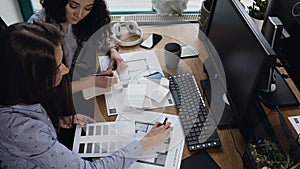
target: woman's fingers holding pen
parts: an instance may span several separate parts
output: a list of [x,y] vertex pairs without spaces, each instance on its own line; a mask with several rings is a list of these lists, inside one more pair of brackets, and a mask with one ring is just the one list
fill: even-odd
[[[111,87],[113,84],[117,83],[117,78],[114,76],[96,76],[95,79],[95,85],[96,87],[105,88]],[[101,74],[110,74],[114,75],[113,74],[112,70],[107,70],[100,73]]]
[[113,84],[117,83],[117,81],[116,77],[102,76],[96,76],[98,77],[94,77],[96,78],[95,85],[96,87],[105,88],[111,87]]
[[167,129],[170,127],[171,123],[170,122],[166,122],[166,124],[163,124],[159,122],[156,122],[153,127],[155,128],[156,126],[156,128],[159,127]]
[[[161,124],[160,122],[156,122],[152,128],[151,130],[155,130],[154,131],[152,134],[154,135],[158,133],[165,134],[167,134],[168,136],[170,129],[171,123],[169,122],[164,123],[166,124]],[[151,133],[148,134],[151,136]]]
[[168,122],[164,125],[160,125],[162,124],[157,122],[146,135],[144,138],[140,140],[140,142],[144,150],[145,151],[146,151],[161,144],[166,141],[168,137],[171,130],[170,123],[171,122]]

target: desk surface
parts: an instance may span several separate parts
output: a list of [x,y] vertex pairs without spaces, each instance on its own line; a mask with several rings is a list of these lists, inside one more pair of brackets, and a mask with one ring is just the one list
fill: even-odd
[[[181,24],[177,25],[148,26],[142,27],[144,34],[146,35],[150,33],[158,33],[168,38],[163,38],[161,42],[157,44],[154,49],[163,49],[164,44],[171,39],[183,44],[191,45],[198,50],[200,54],[199,57],[190,58],[182,59],[185,65],[194,73],[199,86],[201,91],[201,86],[198,80],[204,79],[208,79],[206,75],[203,71],[202,61],[203,61],[209,56],[204,45],[198,38],[198,24]],[[218,148],[207,149],[207,151],[210,155],[222,169],[239,169],[243,167],[241,156],[238,151],[244,152],[245,148],[245,144],[239,130],[235,128],[236,129],[227,129],[217,130],[222,143],[222,147]],[[95,118],[100,121],[102,120],[109,121],[113,121],[117,117],[111,116],[107,116],[104,96],[99,96],[96,98],[101,114],[95,114]],[[295,107],[291,108],[285,108],[281,110],[287,121],[287,116],[294,115],[300,115],[300,111],[299,107]],[[121,47],[119,52],[123,53],[144,50],[137,45],[133,47]],[[186,144],[183,153],[182,159],[187,158],[194,153],[188,151]],[[176,110],[175,107],[167,107],[162,111],[172,114],[176,114]],[[294,91],[298,91],[292,81],[288,80],[288,83]],[[296,96],[300,101],[300,94],[296,92]],[[266,112],[272,111],[266,107],[265,107]],[[292,133],[296,136],[295,132]]]

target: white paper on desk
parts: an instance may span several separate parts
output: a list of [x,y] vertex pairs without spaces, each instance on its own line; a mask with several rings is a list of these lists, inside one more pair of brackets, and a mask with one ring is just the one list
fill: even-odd
[[[148,75],[154,72],[159,72],[163,75],[163,72],[154,50],[149,50],[145,51],[142,51],[126,53],[120,54],[120,55],[124,60],[127,64],[127,68],[124,72],[119,74],[120,83],[124,86],[122,92],[110,94],[105,94],[106,104],[108,116],[115,115],[119,113],[130,111],[135,111],[135,108],[128,106],[123,104],[126,96],[126,90],[128,85],[136,83],[136,79],[138,79],[146,75]],[[170,92],[162,99],[161,103],[151,99],[150,102],[146,97],[144,104],[144,108],[155,108],[171,106],[175,105],[173,98]],[[99,56],[99,62],[101,70],[106,70],[109,64],[109,56]]]
[[109,155],[113,152],[123,147],[131,142],[136,139],[135,136],[135,123],[131,121],[121,121],[117,122],[104,122],[87,124],[86,128],[78,125],[76,127],[72,151],[82,157],[101,157]]
[[126,96],[125,96],[123,104],[131,107],[142,108],[144,107],[144,102],[146,95],[147,86],[146,85],[142,85],[137,84],[133,85],[129,85],[127,89]]
[[146,86],[146,90],[145,95],[150,98],[159,103],[162,101],[169,92],[169,89],[165,88],[160,85],[156,83],[151,81],[151,80],[144,78],[142,78],[138,80],[137,83],[141,85],[145,85]]
[[119,83],[119,78],[118,74],[114,71],[114,76],[118,79],[118,83],[114,84],[110,87],[106,88],[93,87],[86,89],[82,90],[83,94],[83,97],[87,100],[94,97],[105,94],[109,93],[113,93],[120,92],[122,91],[123,87],[121,83]]
[[288,118],[290,122],[294,128],[297,133],[299,134],[300,132],[300,116],[289,116]]
[[116,121],[120,121],[127,120],[135,122],[135,130],[136,138],[141,138],[145,136],[145,135],[152,127],[157,121],[162,123],[166,117],[168,118],[167,122],[171,122],[172,131],[171,131],[169,139],[164,143],[159,146],[148,151],[144,153],[144,154],[137,162],[132,165],[131,169],[179,169],[181,161],[184,145],[184,140],[185,140],[183,132],[179,118],[175,115],[166,114],[157,112],[147,111],[143,111],[139,112],[130,112],[122,113],[118,115]]

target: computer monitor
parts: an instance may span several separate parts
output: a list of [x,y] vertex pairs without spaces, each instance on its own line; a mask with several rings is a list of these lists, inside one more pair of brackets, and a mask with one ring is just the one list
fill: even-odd
[[[275,67],[271,67],[270,71],[269,82],[264,85],[263,89],[259,97],[262,102],[269,107],[284,107],[296,106],[300,105],[296,97],[286,81],[285,81],[283,77],[287,77],[282,75],[280,71],[274,66]],[[274,16],[267,16],[267,17],[264,23],[263,29],[263,33],[269,43],[276,53],[277,54],[277,58],[283,61],[283,65],[285,65],[284,58],[280,57],[281,51],[280,52],[280,47],[282,36],[284,33],[283,24],[278,17]],[[278,65],[282,65],[279,63],[275,64]]]
[[[299,92],[300,90],[300,56],[299,58],[300,52],[299,48],[300,38],[300,2],[296,0],[270,0],[268,6],[266,16],[262,30],[262,32],[270,41],[270,37],[275,36],[272,42],[274,51],[275,51],[280,62],[285,69],[288,73],[288,75],[293,81]],[[291,106],[298,106],[299,104],[298,100],[291,91],[288,85],[282,79],[281,75],[277,72],[275,83],[277,87],[276,91],[268,94],[264,93],[261,94],[261,98],[267,105],[275,107],[276,106],[282,107]],[[280,30],[280,35],[273,34],[275,29]],[[278,25],[279,22],[280,28]]]
[[[299,58],[300,52],[299,48],[300,38],[300,4],[299,0],[270,0],[267,10],[266,15],[269,16],[274,16],[278,17],[283,24],[284,30],[289,34],[286,36],[281,38],[279,45],[275,50],[277,52],[289,74],[299,91],[300,91],[300,56]],[[264,27],[262,31],[264,32]]]
[[[205,33],[209,40],[204,42],[208,49],[209,57],[204,65],[208,73],[211,86],[211,96],[210,106],[213,112],[213,114],[217,116],[217,121],[221,122],[219,126],[224,124],[230,126],[233,124],[239,124],[239,121],[248,110],[248,106],[252,103],[254,99],[257,99],[262,87],[268,80],[270,68],[274,66],[275,62],[275,53],[261,32],[254,23],[238,0],[214,0],[209,18],[208,28]],[[222,116],[218,113],[214,112],[215,106],[218,106],[218,104],[212,107],[214,100],[220,104],[224,100],[225,95],[230,104],[231,111],[227,111],[225,106],[225,111]],[[232,113],[231,118],[222,118],[225,117],[230,117],[229,113]],[[225,94],[218,92],[223,90]]]

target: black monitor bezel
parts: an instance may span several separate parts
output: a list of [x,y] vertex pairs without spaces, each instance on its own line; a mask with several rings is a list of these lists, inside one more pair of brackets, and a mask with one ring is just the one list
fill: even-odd
[[[236,116],[238,120],[242,119],[242,118],[247,111],[248,107],[254,99],[257,99],[260,92],[260,89],[263,83],[265,83],[266,79],[269,74],[270,73],[266,73],[275,63],[276,54],[261,32],[255,24],[252,19],[248,14],[241,3],[237,0],[228,0],[229,2],[233,7],[239,14],[248,26],[250,30],[258,41],[265,51],[265,52],[268,57],[263,65],[265,65],[265,67],[261,67],[259,71],[260,77],[256,77],[254,84],[251,89],[249,93],[251,93],[251,97],[248,98],[246,106],[241,110],[237,110],[236,106],[234,105],[236,104],[232,96],[232,94],[228,93],[227,92],[228,100],[232,106],[231,107],[235,116]],[[211,25],[214,17],[216,4],[218,0],[213,0],[207,27],[206,32],[204,32],[209,39],[209,34],[211,29]],[[221,80],[221,81],[225,88],[227,88],[226,83],[226,79]],[[221,0],[219,1],[223,1],[225,0]]]

